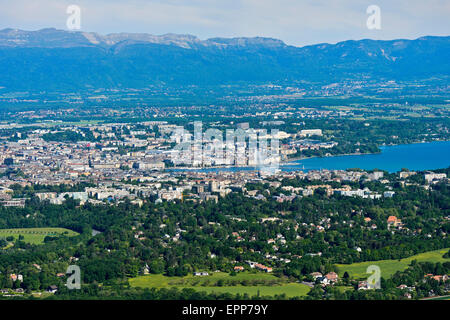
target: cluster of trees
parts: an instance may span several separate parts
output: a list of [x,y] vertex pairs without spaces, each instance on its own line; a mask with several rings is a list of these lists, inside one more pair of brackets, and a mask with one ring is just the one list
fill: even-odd
[[396,272],[394,276],[388,279],[381,278],[381,288],[376,290],[358,290],[357,282],[353,282],[354,290],[347,290],[343,291],[336,287],[327,287],[315,286],[308,294],[307,299],[324,299],[359,300],[388,300],[411,299],[419,299],[434,296],[440,296],[448,293],[450,285],[450,280],[445,280],[438,281],[427,275],[448,275],[450,272],[450,262],[441,263],[423,262],[418,263],[414,259],[410,266],[404,271]]
[[69,130],[64,130],[64,131],[52,133],[47,133],[42,136],[42,138],[46,141],[66,142],[71,143],[75,143],[81,141],[97,141],[98,139],[94,137],[93,133],[89,130],[84,130],[83,134],[75,131]]
[[[450,247],[448,238],[441,235],[449,233],[449,222],[444,219],[449,214],[450,189],[445,183],[434,185],[433,192],[412,186],[397,186],[395,199],[382,198],[377,200],[348,197],[328,196],[321,194],[280,203],[269,197],[266,202],[247,197],[240,193],[232,193],[217,202],[164,202],[159,205],[147,200],[141,208],[127,201],[114,205],[79,205],[78,201],[67,199],[63,205],[54,205],[32,198],[25,208],[10,208],[0,207],[0,228],[63,227],[79,232],[79,236],[58,238],[41,245],[32,245],[17,240],[12,247],[2,250],[0,257],[0,273],[3,277],[0,287],[10,287],[19,286],[27,290],[45,289],[50,284],[63,285],[64,277],[57,277],[56,273],[64,273],[69,264],[74,263],[80,266],[84,285],[114,283],[141,274],[147,266],[150,273],[172,276],[182,276],[198,270],[221,270],[231,272],[235,262],[244,266],[247,260],[260,262],[273,267],[276,275],[282,275],[297,280],[307,280],[309,273],[317,271],[324,273],[336,270],[334,264],[385,259],[400,259],[425,251]],[[395,215],[403,221],[405,227],[401,230],[388,229],[386,221],[389,215]],[[8,276],[12,273],[25,275],[23,283],[9,283]],[[268,254],[292,260],[288,264],[266,258]],[[281,234],[286,243],[276,242],[276,250],[268,239],[278,239]],[[261,223],[261,218],[276,217],[281,220]],[[305,184],[301,181],[284,181],[283,184]],[[99,230],[100,234],[92,236],[92,229]],[[271,190],[271,195],[280,192],[280,188]],[[373,219],[369,224],[364,221],[365,216]],[[326,226],[325,230],[317,230],[318,225]],[[234,231],[240,235],[240,241],[233,235]],[[42,190],[37,185],[32,190]],[[378,229],[369,228],[373,223]],[[33,264],[39,265],[41,269],[37,269]]]

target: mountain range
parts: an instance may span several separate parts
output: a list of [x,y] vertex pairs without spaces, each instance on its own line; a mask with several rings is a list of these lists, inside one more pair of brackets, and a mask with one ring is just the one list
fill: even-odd
[[419,81],[433,78],[448,84],[450,73],[450,37],[427,36],[412,40],[403,39],[386,41],[376,40],[351,40],[333,44],[320,44],[301,47],[290,46],[277,39],[257,37],[253,38],[214,38],[203,40],[191,35],[166,34],[158,36],[147,34],[122,33],[102,35],[96,33],[76,32],[53,29],[44,29],[36,31],[27,31],[15,29],[0,30],[0,87],[8,91],[74,91],[99,88],[142,88],[154,84],[181,85],[210,85],[244,83],[260,83],[290,81],[312,81],[326,84],[334,82],[352,80],[404,80]]

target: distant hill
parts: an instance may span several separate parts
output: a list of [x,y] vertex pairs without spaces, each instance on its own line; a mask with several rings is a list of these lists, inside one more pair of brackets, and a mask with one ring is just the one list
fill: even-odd
[[345,80],[420,80],[434,78],[448,82],[450,74],[450,37],[424,37],[413,40],[376,41],[372,40],[346,41],[335,44],[320,44],[302,47],[288,46],[280,40],[268,38],[216,38],[201,40],[194,36],[169,34],[158,36],[147,34],[130,34],[126,33],[103,35],[94,33],[74,32],[52,29],[45,29],[37,31],[26,31],[14,29],[0,30],[0,86],[7,90],[52,91],[75,91],[90,88],[141,88],[153,84],[183,85],[192,84],[197,85],[270,82],[300,80],[328,83]]

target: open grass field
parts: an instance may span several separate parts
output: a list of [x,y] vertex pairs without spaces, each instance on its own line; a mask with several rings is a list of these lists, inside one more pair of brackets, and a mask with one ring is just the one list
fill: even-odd
[[60,228],[20,228],[16,229],[0,229],[0,238],[6,238],[12,236],[16,241],[19,237],[19,235],[23,235],[24,239],[23,241],[31,244],[42,244],[46,236],[58,236],[63,235],[70,236],[74,236],[78,235],[78,233],[68,229]]
[[426,298],[420,300],[450,300],[450,295],[446,295],[448,296],[442,296],[427,298]]
[[410,265],[411,261],[416,260],[419,262],[431,262],[435,263],[440,262],[450,262],[450,259],[444,259],[443,256],[450,248],[427,252],[399,260],[386,260],[362,262],[358,263],[354,263],[349,265],[341,264],[337,264],[339,276],[342,276],[347,271],[352,278],[359,279],[366,279],[370,274],[366,274],[367,267],[371,265],[376,265],[380,267],[381,271],[381,277],[386,279],[392,277],[397,271],[401,271],[406,269]]
[[[167,277],[163,275],[145,275],[130,279],[129,282],[132,287],[151,288],[166,288],[175,287],[179,289],[188,288],[211,293],[247,294],[250,296],[258,295],[258,291],[261,296],[271,296],[284,294],[288,297],[303,296],[307,294],[310,289],[308,286],[298,283],[290,283],[285,280],[281,279],[270,274],[260,273],[246,273],[248,272],[238,273],[235,277],[228,274],[219,272],[206,276],[200,276],[198,277],[191,275],[184,277]],[[216,286],[219,280],[223,281],[223,286]],[[242,285],[246,283],[249,285]]]

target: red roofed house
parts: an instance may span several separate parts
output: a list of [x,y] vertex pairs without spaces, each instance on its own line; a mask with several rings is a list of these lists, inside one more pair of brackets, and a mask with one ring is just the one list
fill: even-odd
[[392,225],[397,226],[400,224],[401,224],[401,220],[399,219],[395,216],[389,216],[387,220],[388,225]]
[[329,281],[334,282],[338,280],[338,276],[335,272],[331,272],[325,275],[325,276]]
[[272,268],[270,267],[265,266],[261,264],[257,263],[256,265],[255,263],[255,267],[260,270],[262,271],[269,272],[267,273],[272,272]]
[[393,224],[397,221],[397,217],[395,216],[389,216],[387,220],[388,225],[389,224]]

